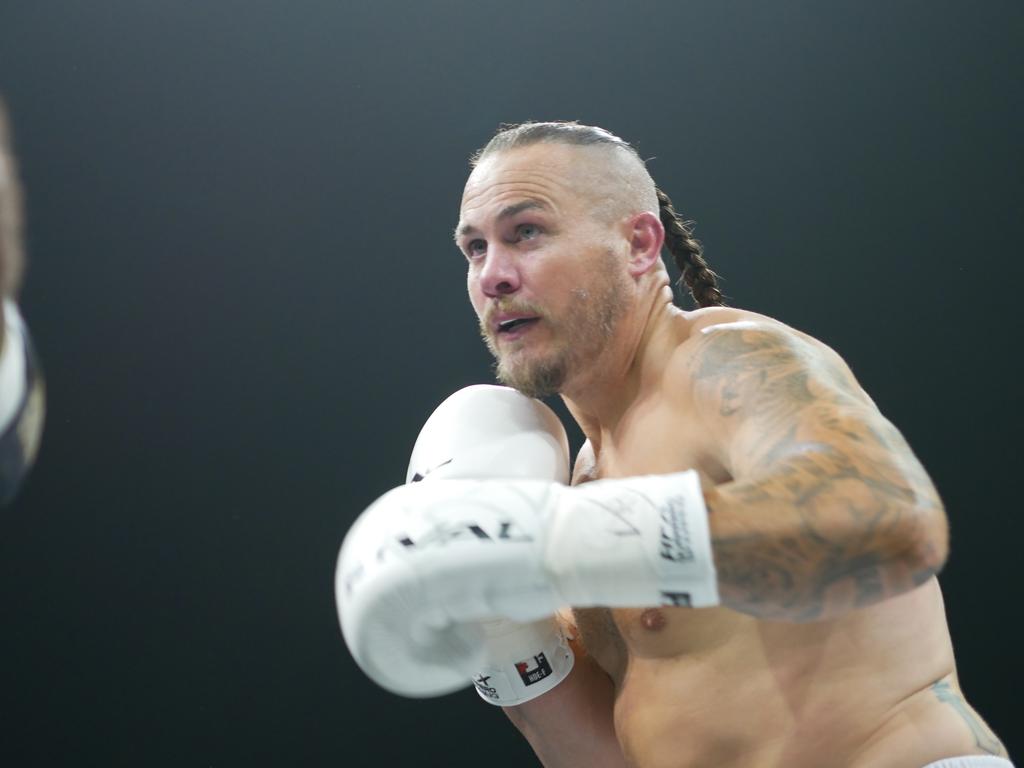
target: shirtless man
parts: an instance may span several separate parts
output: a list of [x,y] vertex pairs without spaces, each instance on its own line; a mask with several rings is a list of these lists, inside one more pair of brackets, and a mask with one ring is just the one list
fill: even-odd
[[[538,480],[471,479],[487,472],[434,477],[459,464],[438,448],[412,479],[431,478],[387,493],[358,520],[341,550],[336,585],[343,633],[359,665],[388,689],[414,697],[447,693],[474,664],[478,692],[502,705],[546,766],[635,766],[639,768],[958,768],[1011,765],[1001,743],[961,695],[937,578],[947,554],[947,520],[933,484],[897,430],[882,416],[839,356],[819,341],[765,316],[721,306],[721,294],[695,240],[629,145],[601,128],[543,122],[505,129],[475,156],[455,237],[468,262],[468,291],[502,382],[533,398],[559,394],[586,437],[568,488]],[[534,635],[543,653],[514,645],[507,627],[544,626],[543,617],[566,603],[573,609],[560,615],[572,647]],[[418,442],[457,442],[489,418],[487,407],[454,418],[434,415]],[[664,244],[676,259],[699,310],[677,309],[660,253]],[[498,476],[524,452],[509,443],[500,463],[484,448],[471,452]],[[503,675],[499,662],[519,656],[513,671]]]
[[0,504],[10,501],[15,495],[36,456],[43,424],[44,401],[42,376],[36,363],[30,338],[16,303],[24,270],[24,253],[22,237],[22,197],[13,154],[10,147],[5,108],[0,100],[0,299],[2,306],[0,313]]

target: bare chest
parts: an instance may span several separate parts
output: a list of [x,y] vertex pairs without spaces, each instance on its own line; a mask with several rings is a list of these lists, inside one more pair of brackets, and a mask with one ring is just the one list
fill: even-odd
[[[651,474],[664,474],[694,469],[700,474],[702,485],[708,487],[732,480],[729,472],[716,455],[714,435],[708,434],[703,422],[696,414],[664,405],[636,408],[610,438],[604,440],[598,452],[578,464],[574,483],[601,479]],[[617,683],[621,682],[629,657],[671,658],[711,642],[719,635],[723,612],[718,610],[700,611],[700,619],[689,609],[639,607],[626,609],[586,608],[573,610],[574,620],[581,639],[589,652]],[[720,616],[709,624],[706,620],[712,614]]]
[[718,436],[710,433],[703,420],[692,410],[663,401],[655,404],[639,404],[628,413],[614,432],[604,435],[596,452],[590,453],[578,467],[574,482],[579,483],[599,479],[654,474],[665,474],[695,468],[701,475],[703,482],[715,485],[732,479],[718,455]]
[[666,661],[700,657],[713,653],[720,655],[725,648],[750,631],[751,618],[725,609],[694,609],[651,606],[645,607],[612,609],[600,607],[573,608],[573,619],[579,637],[588,652],[615,683],[620,688],[631,661]]

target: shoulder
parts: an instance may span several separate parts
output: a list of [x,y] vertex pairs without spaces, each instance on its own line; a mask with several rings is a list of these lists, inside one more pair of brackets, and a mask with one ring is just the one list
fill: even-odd
[[843,359],[824,342],[770,317],[753,312],[724,308],[710,308],[688,314],[688,332],[672,359],[670,377],[675,388],[681,388],[689,402],[707,418],[709,414],[719,414],[726,419],[740,413],[756,416],[770,404],[782,399],[803,398],[809,401],[818,397],[866,402],[870,400]]
[[712,307],[688,313],[688,334],[677,350],[673,366],[678,372],[696,380],[725,375],[753,367],[757,369],[780,364],[812,365],[824,363],[846,369],[846,365],[835,351],[825,343],[774,318],[751,311],[721,307]]
[[724,307],[711,307],[688,313],[689,326],[686,344],[692,347],[706,343],[708,339],[726,336],[760,335],[811,339],[812,338],[772,317],[751,311]]
[[748,310],[731,307],[716,306],[693,310],[685,313],[691,330],[691,335],[705,328],[741,322],[748,322],[783,325],[780,322],[768,316]]

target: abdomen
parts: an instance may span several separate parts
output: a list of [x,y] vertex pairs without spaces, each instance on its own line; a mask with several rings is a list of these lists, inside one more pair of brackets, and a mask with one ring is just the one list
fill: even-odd
[[[945,717],[941,702],[921,693],[953,670],[953,660],[938,585],[933,581],[915,591],[832,621],[803,624],[765,622],[725,609],[700,610],[664,609],[664,622],[642,621],[643,610],[596,613],[576,612],[583,641],[617,684],[615,719],[617,734],[627,756],[640,768],[703,766],[755,768],[784,765],[788,768],[850,768],[880,731],[895,743],[918,715],[930,720]],[[904,752],[899,759],[913,761],[913,756]]]

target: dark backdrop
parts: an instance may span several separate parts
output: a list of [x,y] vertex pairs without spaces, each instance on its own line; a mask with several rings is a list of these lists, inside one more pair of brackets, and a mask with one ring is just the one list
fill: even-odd
[[470,690],[428,703],[386,695],[361,675],[345,651],[335,619],[331,574],[346,526],[374,497],[402,481],[411,441],[431,408],[455,388],[491,377],[464,291],[462,259],[450,241],[469,155],[504,120],[572,118],[605,126],[637,144],[657,180],[693,220],[734,304],[768,313],[835,346],[923,459],[948,503],[953,553],[942,576],[963,687],[1012,748],[1019,751],[1020,505],[1016,495],[1020,250],[1023,10],[1020,2],[518,2],[163,2],[132,0],[5,2],[0,10],[0,89],[10,105],[28,198],[31,267],[22,301],[49,377],[49,420],[38,465],[22,495],[0,520],[0,764],[11,765],[295,766],[530,765],[533,758],[499,711],[482,705]]

